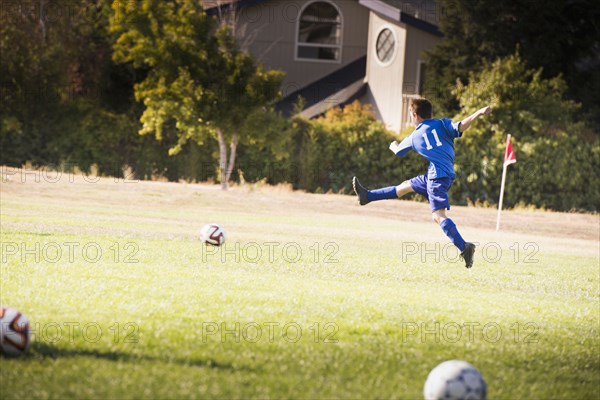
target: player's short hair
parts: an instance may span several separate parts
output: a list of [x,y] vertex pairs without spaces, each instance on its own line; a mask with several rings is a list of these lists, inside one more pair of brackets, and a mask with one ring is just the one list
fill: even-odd
[[432,118],[432,103],[428,99],[422,98],[418,98],[411,101],[410,110],[418,115],[422,119],[428,119]]

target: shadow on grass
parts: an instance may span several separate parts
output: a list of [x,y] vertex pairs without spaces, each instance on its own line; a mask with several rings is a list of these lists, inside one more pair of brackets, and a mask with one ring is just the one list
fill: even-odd
[[90,349],[64,348],[60,348],[47,343],[39,342],[34,342],[25,357],[36,359],[44,359],[48,358],[55,359],[84,357],[88,357],[102,360],[128,362],[132,363],[149,362],[172,364],[187,366],[208,368],[232,370],[249,370],[250,368],[242,366],[236,366],[230,363],[225,363],[209,358],[204,358],[200,359],[196,358],[159,357],[140,354],[134,354],[118,351]]

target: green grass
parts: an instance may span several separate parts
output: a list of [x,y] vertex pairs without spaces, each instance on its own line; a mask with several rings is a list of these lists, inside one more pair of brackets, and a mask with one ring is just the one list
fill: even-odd
[[[456,254],[440,231],[424,213],[423,223],[403,221],[403,202],[398,202],[396,216],[383,215],[377,205],[359,208],[350,197],[236,189],[227,193],[188,185],[102,182],[96,184],[74,183],[44,184],[3,182],[0,205],[2,250],[0,304],[13,306],[27,315],[36,331],[29,353],[18,359],[0,358],[0,398],[422,398],[423,385],[429,371],[445,359],[465,359],[477,367],[487,380],[489,399],[588,399],[600,396],[599,241],[574,237],[564,238],[518,233],[501,233],[456,222],[464,236],[480,241],[472,271],[451,260]],[[198,240],[198,229],[207,222],[221,222],[229,235],[224,249],[206,248]],[[546,212],[550,224],[563,218]]]

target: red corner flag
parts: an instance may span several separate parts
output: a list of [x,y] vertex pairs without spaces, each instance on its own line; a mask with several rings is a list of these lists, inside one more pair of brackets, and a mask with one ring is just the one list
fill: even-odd
[[516,158],[512,147],[511,140],[511,134],[507,135],[506,148],[504,159],[504,164],[505,166],[516,162]]
[[498,231],[500,226],[500,218],[503,200],[503,197],[505,182],[507,166],[513,163],[516,163],[516,157],[513,150],[511,142],[511,135],[508,133],[507,137],[503,168],[501,184],[497,218],[496,231]]

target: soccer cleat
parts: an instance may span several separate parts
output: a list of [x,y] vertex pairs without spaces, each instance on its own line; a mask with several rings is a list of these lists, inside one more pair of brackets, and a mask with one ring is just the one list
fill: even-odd
[[369,203],[368,196],[368,190],[362,186],[357,178],[358,177],[353,177],[352,184],[353,184],[353,188],[358,198],[360,205],[365,205]]
[[473,264],[473,260],[476,246],[472,243],[468,242],[465,243],[465,248],[461,254],[460,255],[460,256],[465,262],[466,269],[467,268],[471,268]]

